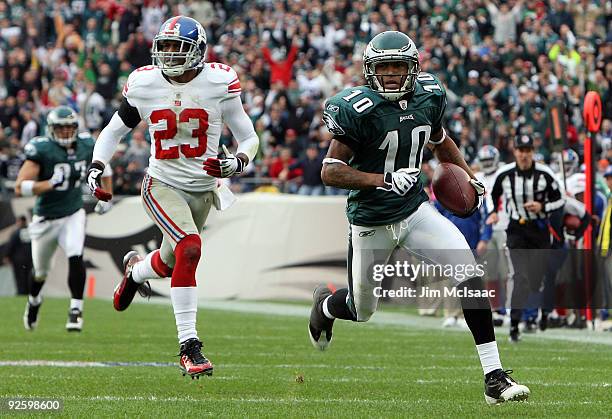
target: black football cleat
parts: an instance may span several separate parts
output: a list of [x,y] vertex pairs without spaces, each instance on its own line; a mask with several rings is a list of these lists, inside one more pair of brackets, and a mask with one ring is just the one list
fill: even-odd
[[524,332],[527,333],[536,333],[537,328],[536,321],[535,319],[531,318],[525,322]]
[[527,386],[516,383],[510,376],[513,370],[505,370],[498,369],[491,372],[485,376],[485,399],[488,404],[491,405],[502,403],[508,401],[524,401],[529,397],[530,391]]
[[311,311],[308,329],[309,329],[309,337],[314,347],[322,351],[326,349],[331,344],[332,336],[332,331],[334,320],[326,317],[323,312],[322,304],[325,299],[332,294],[331,290],[325,286],[319,286],[314,290],[313,297],[313,305]]
[[141,284],[136,283],[132,278],[131,272],[134,265],[143,258],[135,251],[130,251],[125,255],[123,259],[124,273],[122,281],[117,285],[114,291],[113,306],[118,311],[123,311],[129,307],[137,291],[142,297],[149,298],[152,293],[148,280]]
[[180,368],[184,375],[189,375],[192,379],[199,378],[200,375],[206,375],[211,376],[213,373],[213,365],[201,352],[202,344],[203,343],[196,338],[192,338],[180,344],[180,358]]
[[83,324],[82,311],[77,308],[73,308],[69,310],[68,316],[68,320],[66,324],[66,330],[70,332],[78,332],[82,331]]
[[540,319],[539,322],[539,330],[541,331],[545,331],[548,327],[548,314],[544,312],[543,311]]
[[517,343],[521,340],[520,336],[520,332],[518,326],[514,326],[516,327],[511,327],[510,330],[509,339],[510,343]]
[[30,304],[29,300],[27,300],[26,306],[23,318],[24,326],[26,330],[33,330],[36,328],[38,321],[38,316],[39,310],[43,302],[37,305]]

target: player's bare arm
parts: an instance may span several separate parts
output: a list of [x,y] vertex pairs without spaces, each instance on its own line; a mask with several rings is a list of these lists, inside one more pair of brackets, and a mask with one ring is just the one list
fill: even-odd
[[59,184],[63,183],[63,177],[61,174],[55,175],[51,179],[39,181],[37,179],[40,172],[40,165],[34,161],[26,160],[20,169],[16,182],[15,191],[17,196],[36,196],[52,190]]
[[384,186],[384,181],[383,174],[369,173],[360,171],[349,166],[348,163],[353,156],[353,151],[346,145],[336,139],[332,139],[327,155],[322,167],[321,178],[325,185],[345,189],[357,190],[364,189],[371,189]]
[[[468,164],[467,164],[460,151],[453,140],[447,135],[445,130],[441,129],[437,133],[433,133],[431,137],[431,141],[428,145],[436,157],[441,162],[446,162],[454,164],[460,167],[466,171],[473,180],[475,176]],[[443,142],[437,144],[433,144],[441,141],[444,136]]]

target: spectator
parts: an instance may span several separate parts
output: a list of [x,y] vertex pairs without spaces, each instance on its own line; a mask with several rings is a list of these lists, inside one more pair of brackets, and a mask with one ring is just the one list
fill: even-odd
[[106,100],[95,90],[96,86],[92,81],[85,81],[85,91],[81,93],[77,96],[77,102],[80,110],[79,114],[81,119],[81,126],[91,132],[98,132],[102,129],[103,119],[103,115],[106,108]]
[[296,163],[290,166],[290,170],[299,169],[302,171],[302,183],[299,188],[297,193],[301,195],[311,195],[316,196],[323,195],[325,189],[321,177],[322,164],[323,158],[316,144],[310,144],[306,150],[306,155]]
[[288,87],[290,81],[293,75],[293,65],[295,61],[298,50],[297,39],[292,43],[288,53],[285,56],[284,52],[284,48],[278,48],[273,54],[267,46],[263,46],[261,50],[264,58],[270,67],[270,83],[281,82],[284,87]]

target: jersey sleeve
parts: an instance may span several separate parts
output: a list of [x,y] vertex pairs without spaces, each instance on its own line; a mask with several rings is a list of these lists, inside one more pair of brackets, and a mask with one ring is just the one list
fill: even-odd
[[360,139],[358,123],[359,123],[358,116],[341,100],[336,96],[329,99],[325,102],[322,117],[323,121],[326,125],[329,132],[333,134],[335,139],[343,143],[354,150],[358,148],[360,144]]

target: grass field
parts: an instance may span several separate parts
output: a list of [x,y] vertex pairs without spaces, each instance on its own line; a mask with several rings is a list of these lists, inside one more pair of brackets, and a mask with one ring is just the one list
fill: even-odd
[[[505,368],[514,368],[516,379],[532,388],[529,402],[488,406],[484,403],[482,373],[469,332],[462,333],[397,325],[336,323],[333,346],[323,354],[311,348],[306,331],[306,317],[271,315],[200,309],[198,320],[200,336],[204,341],[206,354],[215,364],[214,376],[193,381],[181,375],[177,366],[175,329],[171,306],[163,304],[136,304],[123,313],[114,312],[109,301],[86,301],[84,331],[80,334],[68,334],[63,328],[66,320],[67,300],[47,299],[42,307],[38,330],[29,333],[21,326],[25,299],[0,298],[2,325],[0,329],[0,397],[54,397],[64,400],[63,415],[74,417],[126,416],[167,417],[236,416],[307,417],[503,417],[610,417],[612,410],[612,346],[532,338],[514,346],[507,344],[505,332],[499,344]],[[67,361],[63,366],[23,366],[25,360]],[[158,363],[150,366],[129,366],[134,362]],[[110,362],[97,366],[87,366],[84,362]]]

